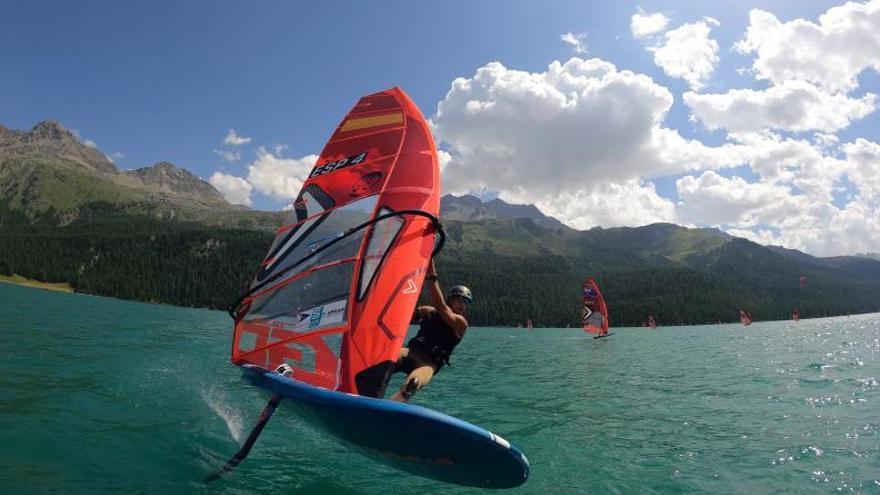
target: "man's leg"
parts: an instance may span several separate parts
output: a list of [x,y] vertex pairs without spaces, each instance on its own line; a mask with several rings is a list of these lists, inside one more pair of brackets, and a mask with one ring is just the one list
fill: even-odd
[[407,377],[399,391],[392,395],[391,400],[401,402],[405,402],[409,400],[415,392],[427,385],[434,375],[434,368],[429,365],[423,365],[413,370]]

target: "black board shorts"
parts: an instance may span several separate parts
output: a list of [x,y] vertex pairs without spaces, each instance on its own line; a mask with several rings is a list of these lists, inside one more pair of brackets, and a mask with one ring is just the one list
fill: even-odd
[[443,363],[438,363],[430,357],[427,353],[416,347],[407,347],[408,351],[407,357],[399,360],[397,364],[396,371],[408,374],[417,368],[423,366],[428,365],[433,367],[435,376],[443,366]]

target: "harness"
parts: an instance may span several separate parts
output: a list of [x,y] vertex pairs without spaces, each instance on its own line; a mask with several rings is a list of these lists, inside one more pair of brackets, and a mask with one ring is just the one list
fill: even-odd
[[411,339],[407,345],[410,348],[416,348],[433,360],[438,371],[444,364],[450,365],[449,359],[455,347],[462,341],[455,333],[452,327],[443,320],[439,313],[435,311],[422,319],[417,335]]

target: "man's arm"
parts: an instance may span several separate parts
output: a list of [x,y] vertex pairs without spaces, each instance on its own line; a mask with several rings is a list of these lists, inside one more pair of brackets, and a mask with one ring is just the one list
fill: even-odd
[[424,305],[426,306],[419,306],[415,308],[411,322],[415,324],[420,322],[420,321],[431,313],[435,311],[435,307]]
[[464,334],[468,327],[466,319],[460,315],[453,312],[451,308],[447,305],[439,283],[435,266],[432,258],[429,264],[426,280],[429,284],[428,289],[429,298],[434,305],[434,309],[439,313],[441,317],[454,331],[459,338],[463,338]]

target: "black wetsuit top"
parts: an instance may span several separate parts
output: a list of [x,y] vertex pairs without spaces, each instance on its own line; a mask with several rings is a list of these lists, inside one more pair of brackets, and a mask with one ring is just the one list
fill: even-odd
[[456,334],[453,328],[444,321],[438,311],[434,311],[420,321],[420,328],[416,336],[411,339],[406,346],[417,349],[432,359],[437,370],[445,364],[449,364],[449,358],[455,347],[462,341]]

